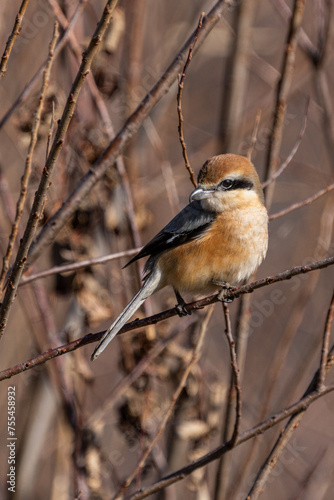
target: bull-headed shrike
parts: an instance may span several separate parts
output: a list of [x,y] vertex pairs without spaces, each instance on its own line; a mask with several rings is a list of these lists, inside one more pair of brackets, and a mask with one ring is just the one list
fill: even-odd
[[157,291],[168,285],[172,286],[178,302],[177,308],[179,315],[186,314],[181,293],[206,295],[247,280],[259,266],[266,255],[268,243],[268,217],[261,186],[256,170],[250,161],[244,157],[231,154],[214,156],[205,162],[198,175],[198,186],[190,195],[190,203],[173,218],[127,265],[143,257],[149,256],[144,269],[143,286],[105,333],[91,356],[92,360],[96,359],[147,298]]

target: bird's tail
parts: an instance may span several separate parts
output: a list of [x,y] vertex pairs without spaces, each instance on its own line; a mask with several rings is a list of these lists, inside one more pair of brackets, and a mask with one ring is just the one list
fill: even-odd
[[91,361],[95,360],[102,352],[106,348],[110,341],[114,338],[124,325],[139,308],[148,297],[154,293],[158,287],[160,280],[160,273],[152,271],[145,279],[145,282],[137,294],[133,298],[118,317],[107,330],[99,343],[94,350],[91,356]]

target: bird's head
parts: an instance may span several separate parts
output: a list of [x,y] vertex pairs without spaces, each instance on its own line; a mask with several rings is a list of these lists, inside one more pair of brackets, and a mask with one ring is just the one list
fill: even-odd
[[229,209],[240,208],[259,203],[264,204],[264,198],[263,193],[258,175],[252,163],[246,158],[242,156],[231,154],[225,154],[212,157],[203,164],[198,176],[198,186],[190,195],[190,202],[195,200],[200,202],[204,210],[218,213]]

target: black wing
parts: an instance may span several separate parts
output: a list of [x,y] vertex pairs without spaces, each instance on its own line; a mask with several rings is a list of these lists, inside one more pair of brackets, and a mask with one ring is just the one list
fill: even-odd
[[210,226],[215,218],[215,213],[211,212],[205,212],[196,200],[189,204],[170,221],[159,233],[142,248],[138,254],[127,263],[124,267],[126,267],[137,260],[146,256],[153,256],[158,254],[163,251],[179,246],[203,235]]

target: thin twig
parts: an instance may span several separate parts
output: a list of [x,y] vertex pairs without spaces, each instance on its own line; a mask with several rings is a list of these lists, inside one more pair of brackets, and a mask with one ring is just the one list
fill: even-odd
[[320,190],[316,193],[308,198],[300,202],[297,202],[282,210],[274,214],[269,215],[269,221],[274,220],[287,214],[295,210],[310,204],[312,203],[327,193],[333,190],[334,188],[334,183],[327,186],[327,187]]
[[241,417],[242,402],[241,397],[240,374],[237,362],[237,357],[235,347],[235,342],[232,335],[231,323],[230,319],[228,306],[223,302],[223,307],[226,325],[225,333],[228,341],[230,353],[232,372],[233,373],[234,385],[236,393],[236,414],[234,428],[232,436],[230,440],[230,446],[233,447],[236,442],[237,437],[239,432]]
[[[13,113],[22,103],[27,97],[37,83],[39,79],[42,75],[46,64],[43,64],[27,84],[21,93],[5,114],[0,121],[0,129],[4,126]],[[68,28],[59,41],[55,49],[54,54],[54,59],[60,53],[67,41],[70,34],[73,29],[75,24],[78,19],[88,0],[79,0],[76,10],[72,17]]]
[[18,13],[16,17],[12,32],[9,37],[7,41],[6,45],[0,64],[0,81],[5,73],[7,69],[8,60],[14,45],[15,41],[21,30],[22,21],[26,11],[29,1],[30,0],[23,0]]
[[310,97],[308,97],[307,102],[303,123],[296,142],[289,155],[279,168],[274,173],[269,179],[262,183],[262,188],[265,188],[279,177],[291,162],[298,150],[305,133],[307,124],[307,120],[309,111],[310,103]]
[[52,109],[50,121],[50,124],[47,136],[46,153],[45,161],[47,160],[49,153],[52,136],[54,126],[55,122],[55,107],[54,100],[52,100]]
[[[83,346],[100,340],[105,333],[105,330],[100,332],[86,335],[67,344],[62,345],[55,349],[51,349],[31,359],[0,372],[0,380],[7,379],[17,374],[44,363],[47,361],[56,357],[75,350]],[[238,295],[251,293],[256,289],[264,287],[280,281],[288,280],[297,275],[306,273],[325,268],[334,264],[334,256],[330,258],[303,266],[298,266],[284,272],[242,286],[238,289],[232,291],[226,289],[226,298],[231,299]],[[140,320],[135,320],[124,325],[119,334],[152,325],[177,315],[177,308],[173,308]],[[218,301],[217,295],[213,295],[192,303],[186,304],[185,308],[188,312],[203,308]]]
[[152,348],[134,367],[126,376],[122,378],[112,390],[108,396],[108,400],[105,401],[102,406],[97,409],[94,413],[90,415],[87,425],[92,426],[102,424],[106,421],[106,414],[115,406],[115,402],[122,396],[129,386],[130,386],[142,375],[153,360],[159,356],[162,352],[171,342],[176,336],[183,332],[196,322],[198,321],[198,315],[192,315],[186,318],[186,324],[178,324],[176,328],[165,338],[158,340]]
[[188,171],[191,181],[195,188],[197,185],[193,170],[190,165],[187,153],[186,144],[184,138],[183,130],[183,126],[182,99],[182,95],[186,73],[189,65],[191,61],[192,57],[193,50],[198,38],[199,32],[202,27],[202,23],[204,15],[203,11],[200,16],[199,22],[192,42],[190,45],[187,59],[184,66],[178,85],[177,102],[177,109],[179,122],[178,126],[179,138],[181,144],[182,152],[184,159],[186,168]]
[[325,377],[327,369],[326,365],[328,357],[329,341],[330,335],[334,314],[334,291],[333,293],[325,324],[323,336],[321,355],[318,384],[318,390],[322,390],[324,387]]
[[259,109],[256,114],[256,116],[251,139],[251,143],[246,156],[249,161],[251,161],[252,154],[257,142],[257,137],[259,125],[261,118],[262,111],[263,110]]
[[108,0],[105,7],[100,21],[89,44],[87,49],[83,54],[82,62],[73,84],[64,109],[45,167],[43,168],[42,175],[38,189],[35,194],[35,197],[24,234],[20,244],[3,300],[0,311],[0,341],[6,327],[10,309],[14,301],[18,285],[26,262],[29,249],[36,231],[37,227],[46,198],[46,194],[50,184],[50,178],[57,160],[61,151],[68,128],[74,112],[78,97],[91,66],[94,57],[98,50],[100,44],[111,18],[112,12],[117,3],[117,0]]
[[[281,433],[269,455],[260,470],[255,480],[247,497],[250,500],[257,500],[262,492],[265,485],[273,468],[276,464],[292,435],[297,428],[309,405],[299,408],[292,416]],[[318,369],[313,377],[311,382],[301,398],[304,399],[313,394],[316,394],[320,397],[329,388],[324,386],[320,387],[319,383],[321,367],[319,371]],[[325,359],[323,376],[325,376],[334,364],[334,345],[333,345],[328,355],[328,351]],[[326,320],[325,332],[331,324],[331,319],[327,322]],[[332,298],[330,310],[333,309],[333,300]],[[327,318],[333,315],[329,312]]]
[[[124,189],[125,201],[125,205],[127,208],[129,223],[132,235],[133,244],[138,247],[142,246],[140,234],[136,217],[135,216],[135,208],[132,190],[128,175],[124,163],[123,159],[120,155],[116,162],[116,167]],[[115,134],[112,122],[106,105],[102,97],[95,80],[94,76],[91,72],[87,78],[87,83],[92,97],[103,123],[105,130],[110,141],[115,137]],[[50,0],[51,6],[61,25],[64,30],[68,29],[70,23],[55,0]],[[69,35],[69,45],[75,57],[80,61],[81,53],[81,48],[73,30]],[[142,266],[140,262],[137,263],[138,271],[139,280],[142,273]],[[147,314],[152,311],[146,310],[146,302],[144,306]]]
[[136,248],[134,249],[128,250],[107,255],[100,257],[88,259],[81,261],[60,266],[56,266],[51,268],[44,271],[39,272],[35,274],[25,276],[20,280],[19,287],[27,284],[38,279],[45,278],[52,275],[57,274],[74,271],[91,266],[102,264],[118,259],[125,257],[129,257],[139,252],[141,248]]
[[[281,77],[277,86],[276,103],[271,134],[269,140],[266,165],[266,179],[271,178],[277,169],[279,157],[279,152],[282,140],[284,120],[287,104],[287,99],[293,75],[295,58],[297,46],[298,36],[302,21],[304,12],[305,0],[295,0],[289,31],[286,43],[285,52],[281,72]],[[268,186],[266,193],[266,203],[268,209],[271,206],[274,188],[274,182]]]
[[[174,82],[186,59],[189,47],[193,40],[194,34],[192,34],[184,46],[159,80],[145,97],[117,135],[110,143],[98,160],[94,163],[89,171],[85,174],[59,210],[50,218],[43,228],[34,242],[29,253],[29,260],[27,267],[33,262],[54,239],[56,235],[77,209],[86,198],[91,190],[104,175],[117,158],[133,136],[138,130],[153,108],[168,91]],[[202,27],[199,33],[197,42],[194,52],[198,50],[207,36],[220,19],[224,11],[227,6],[233,7],[235,2],[224,0],[219,0],[212,9],[208,15],[204,17]]]
[[[230,376],[228,395],[226,399],[226,407],[224,420],[222,423],[222,429],[220,441],[223,442],[230,441],[232,447],[233,447],[239,432],[241,417],[241,378],[237,362],[237,358],[235,346],[235,342],[233,338],[228,306],[223,302],[223,309],[225,318],[226,328],[225,332],[229,346],[232,370]],[[229,462],[224,455],[219,459],[215,480],[215,487],[214,500],[219,499],[223,496],[226,489],[226,480],[229,475],[230,460]]]
[[[250,58],[254,25],[253,21],[256,14],[255,2],[252,0],[239,1],[235,10],[231,17],[231,24],[233,25],[234,31],[228,56],[224,62],[225,70],[225,81],[222,87],[223,93],[221,105],[220,118],[218,137],[219,141],[218,148],[221,153],[238,152],[240,144],[240,134],[242,123],[244,119],[246,96],[248,91]],[[223,491],[219,493],[219,497],[226,496]]]
[[132,482],[144,465],[149,454],[165,428],[171,414],[180,395],[184,388],[189,375],[194,365],[197,361],[202,348],[209,321],[212,315],[213,309],[213,304],[208,310],[204,319],[201,324],[198,340],[193,352],[191,359],[184,372],[177,388],[174,393],[168,408],[165,413],[164,417],[157,431],[155,436],[143,454],[134,471],[123,484],[121,489],[114,498],[114,500],[119,500],[121,499],[126,488],[130,486]]
[[[87,77],[87,83],[88,87],[104,126],[104,128],[110,140],[115,136],[110,116],[105,103],[97,86],[93,73],[91,71]],[[49,0],[50,5],[62,28],[66,33],[69,28],[71,23],[63,13],[58,3],[54,0]],[[80,64],[82,54],[82,50],[74,31],[70,30],[68,37],[70,48]]]
[[[316,286],[320,277],[320,273],[313,273],[308,280],[308,286],[302,289],[298,302],[289,316],[287,324],[285,328],[281,333],[279,341],[277,345],[275,354],[271,360],[270,367],[267,371],[266,377],[267,383],[267,388],[264,392],[258,417],[259,421],[263,420],[269,413],[271,400],[280,374],[284,365],[291,346],[292,339],[302,323],[308,302],[312,299]],[[320,230],[317,239],[318,245],[314,248],[313,255],[317,255],[320,251],[323,255],[328,253],[332,239],[333,226],[332,228],[333,217],[329,216],[333,211],[332,203],[328,203],[328,208],[326,206],[320,221]],[[248,453],[244,457],[244,465],[234,482],[235,487],[241,483],[243,479],[249,477],[251,468],[260,447],[260,439],[254,439]],[[290,380],[288,386],[283,389],[285,400],[289,400],[288,392],[293,388]],[[311,361],[304,358],[303,366],[311,366]],[[302,374],[300,369],[295,372],[299,374],[300,381],[302,379]],[[236,492],[228,492],[232,498]],[[239,365],[240,363],[240,357],[238,353]],[[247,298],[247,296],[242,297]]]
[[39,127],[47,89],[49,85],[50,74],[53,61],[54,49],[58,39],[59,34],[58,29],[58,23],[55,23],[53,35],[49,47],[49,52],[46,65],[43,74],[43,78],[38,107],[35,113],[31,133],[31,138],[26,159],[24,172],[21,181],[21,188],[16,207],[15,219],[11,231],[6,252],[3,258],[3,264],[0,277],[0,291],[3,287],[3,283],[9,268],[9,265],[18,231],[19,224],[22,216],[27,193],[28,184],[31,172],[32,160],[38,135]]
[[[163,478],[152,485],[139,490],[124,500],[140,500],[177,482],[183,479],[199,468],[203,467],[208,464],[217,459],[225,453],[229,452],[231,448],[229,442],[226,442],[215,449],[184,467]],[[274,414],[264,421],[249,429],[240,433],[235,446],[239,446],[250,439],[265,432],[290,416],[305,410],[315,401],[329,393],[334,391],[334,385],[330,385],[321,392],[314,391],[288,407]]]
[[[316,47],[308,36],[303,28],[301,28],[299,33],[298,44],[300,47],[311,60],[314,60],[317,56],[318,51]],[[285,1],[286,0],[275,0],[271,2],[273,6],[279,13],[283,19],[287,23],[291,19],[292,13],[291,9]]]

